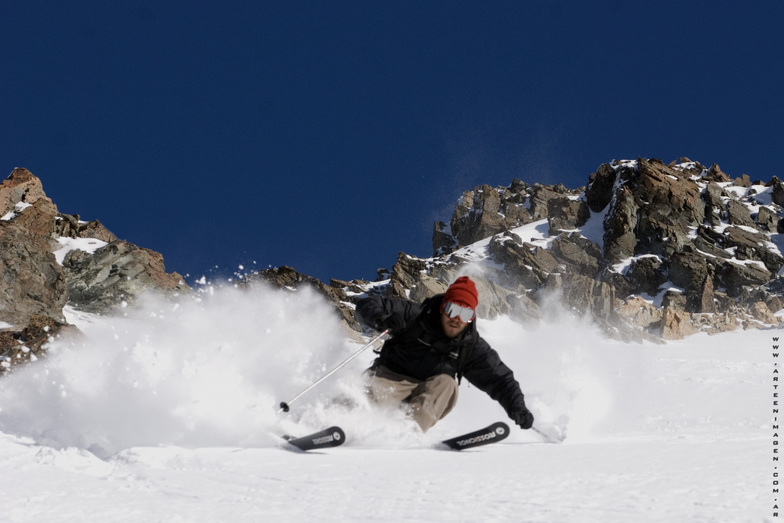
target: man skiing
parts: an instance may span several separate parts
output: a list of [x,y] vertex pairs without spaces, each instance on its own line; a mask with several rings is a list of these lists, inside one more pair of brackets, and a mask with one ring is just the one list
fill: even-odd
[[457,279],[446,292],[427,299],[420,304],[404,299],[392,299],[375,296],[359,300],[356,307],[356,319],[362,323],[379,331],[389,329],[390,338],[385,342],[368,372],[370,377],[369,394],[377,403],[409,407],[412,417],[425,432],[451,411],[457,402],[458,386],[462,377],[487,394],[504,408],[510,418],[523,429],[531,429],[534,418],[525,405],[524,396],[510,368],[503,363],[497,353],[476,331],[476,311],[478,295],[474,282],[466,276]]

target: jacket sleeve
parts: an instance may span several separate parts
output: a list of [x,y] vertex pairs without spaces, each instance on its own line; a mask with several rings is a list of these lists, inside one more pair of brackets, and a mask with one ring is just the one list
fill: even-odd
[[392,331],[404,329],[420,312],[422,306],[408,300],[374,296],[357,301],[354,317],[361,323],[378,331],[388,330]]
[[504,364],[495,350],[491,348],[484,339],[480,338],[476,346],[471,359],[467,362],[464,372],[465,378],[472,384],[489,395],[494,400],[500,404],[512,419],[515,412],[527,410],[524,399],[524,395],[510,368]]

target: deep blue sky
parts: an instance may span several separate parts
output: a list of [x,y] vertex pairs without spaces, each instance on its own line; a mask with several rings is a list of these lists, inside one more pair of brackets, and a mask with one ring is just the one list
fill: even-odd
[[433,220],[448,220],[457,197],[478,184],[507,185],[514,179],[579,187],[602,162],[640,156],[672,161],[684,155],[705,164],[718,163],[727,174],[768,180],[774,175],[784,178],[781,158],[784,134],[784,5],[779,1],[747,2],[508,1],[472,2],[345,1],[329,2],[277,1],[47,2],[24,0],[0,4],[0,177],[18,166],[32,170],[61,211],[101,221],[119,237],[164,254],[167,270],[198,277],[236,269],[288,265],[321,279],[375,278],[377,267],[392,267],[399,251],[429,257]]

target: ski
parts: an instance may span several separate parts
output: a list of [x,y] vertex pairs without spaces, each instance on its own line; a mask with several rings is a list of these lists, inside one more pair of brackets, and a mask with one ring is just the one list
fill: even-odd
[[334,426],[300,437],[282,436],[288,443],[303,451],[335,447],[342,445],[345,441],[345,434],[341,428],[336,426]]
[[509,436],[509,426],[502,422],[496,422],[482,429],[471,432],[463,435],[441,441],[443,444],[454,450],[463,450],[489,444],[498,442]]

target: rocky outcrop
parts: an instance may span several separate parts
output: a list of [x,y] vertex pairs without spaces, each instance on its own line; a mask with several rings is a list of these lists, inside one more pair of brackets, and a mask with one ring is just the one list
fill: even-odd
[[[16,168],[0,186],[0,327],[0,373],[16,364],[42,356],[48,340],[77,330],[66,322],[63,311],[66,305],[79,310],[108,315],[120,305],[133,305],[142,294],[149,292],[173,294],[189,289],[177,273],[166,274],[162,255],[118,239],[98,221],[82,222],[78,216],[59,213],[56,206],[45,194],[40,180],[26,169]],[[93,248],[82,250],[79,246],[88,244]],[[64,254],[59,262],[57,256]]]
[[715,164],[708,167],[684,158],[667,165],[657,159],[641,159],[603,164],[589,176],[587,186],[572,191],[561,185],[547,186],[514,180],[509,187],[480,186],[464,193],[457,203],[449,225],[438,221],[433,229],[434,257],[425,260],[401,254],[385,287],[374,286],[374,293],[383,287],[389,295],[421,299],[441,291],[459,274],[470,274],[481,283],[480,318],[508,314],[527,324],[536,324],[548,299],[555,299],[576,316],[589,316],[611,336],[622,339],[655,340],[677,339],[698,332],[716,333],[739,328],[753,328],[779,324],[780,318],[774,314],[782,309],[784,284],[779,276],[784,259],[777,245],[783,216],[784,183],[774,177],[769,183],[752,182],[747,175],[733,180]]
[[115,240],[100,248],[91,254],[79,249],[70,251],[64,258],[63,267],[67,282],[69,302],[76,308],[88,312],[105,313],[120,305],[125,306],[135,304],[138,298],[149,291],[161,291],[165,293],[175,294],[187,288],[179,274],[166,274],[162,255],[148,249],[141,248],[123,240]]
[[[468,245],[492,235],[533,221],[532,213],[525,205],[526,201],[532,201],[533,197],[542,186],[531,187],[516,178],[509,187],[498,190],[486,185],[480,186],[471,191],[466,191],[458,201],[449,226],[442,222],[435,222],[433,238],[434,250],[436,255],[447,253],[457,248]],[[542,205],[547,206],[547,199],[544,195],[538,198],[532,208],[536,209]]]
[[25,169],[15,169],[0,186],[0,262],[0,321],[13,325],[25,325],[33,315],[42,315],[63,323],[62,309],[67,300],[65,276],[53,253],[54,245],[53,235],[57,210],[54,204],[45,196],[39,180]]
[[1,221],[0,226],[0,271],[3,275],[0,279],[0,321],[13,325],[23,325],[34,315],[42,315],[64,322],[62,311],[67,301],[66,282],[62,268],[57,264],[50,245],[45,237],[32,235],[12,222]]

